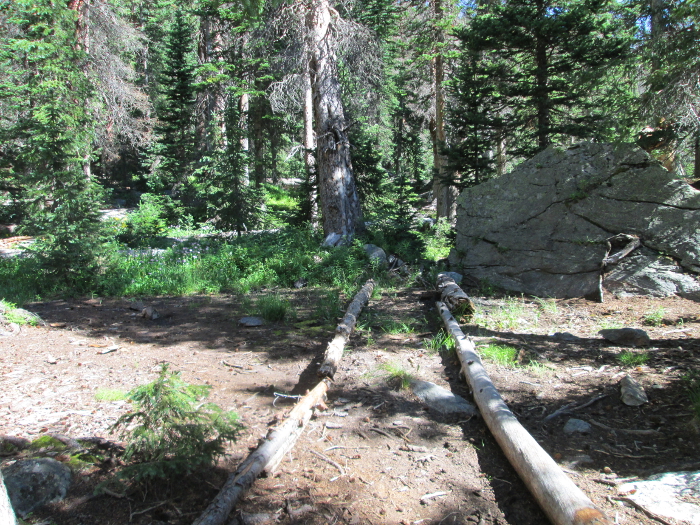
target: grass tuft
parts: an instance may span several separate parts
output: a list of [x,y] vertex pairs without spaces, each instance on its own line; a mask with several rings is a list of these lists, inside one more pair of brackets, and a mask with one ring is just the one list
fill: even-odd
[[666,309],[662,307],[657,308],[657,309],[647,312],[644,317],[644,323],[647,325],[657,327],[663,324],[666,313]]
[[478,349],[479,352],[484,359],[495,363],[502,366],[512,367],[516,366],[516,359],[518,354],[518,350],[512,346],[495,344],[489,344]]
[[115,401],[126,400],[128,396],[127,392],[118,389],[102,388],[98,388],[95,393],[95,399],[98,401],[112,402]]
[[429,339],[424,340],[423,343],[429,353],[437,353],[446,350],[449,352],[454,350],[456,346],[453,338],[448,333],[441,329],[438,333],[434,335]]
[[643,351],[633,352],[628,350],[624,350],[618,355],[618,359],[623,366],[630,367],[642,366],[642,365],[646,364],[649,359],[648,353]]
[[290,302],[278,295],[268,295],[260,298],[257,303],[257,309],[260,315],[266,320],[270,322],[282,322],[288,316],[290,308]]
[[387,381],[392,385],[399,389],[407,389],[410,385],[413,379],[413,375],[404,369],[399,364],[392,362],[382,363],[380,367],[386,374]]

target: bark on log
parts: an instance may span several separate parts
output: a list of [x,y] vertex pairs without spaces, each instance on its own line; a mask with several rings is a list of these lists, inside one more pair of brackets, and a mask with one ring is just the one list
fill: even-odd
[[457,343],[457,350],[463,373],[473,392],[474,398],[487,425],[512,465],[554,525],[608,525],[612,523],[570,479],[519,422],[503,400],[488,376],[472,341],[466,337],[444,303],[437,302],[438,309],[448,331]]
[[437,287],[441,294],[441,301],[447,305],[449,310],[459,315],[473,315],[475,311],[475,306],[469,297],[457,284],[452,277],[445,273],[439,273],[437,279]]
[[310,418],[314,407],[322,403],[328,388],[328,383],[323,379],[316,387],[303,397],[290,413],[282,425],[269,431],[267,436],[256,450],[252,453],[248,457],[228,479],[214,500],[192,525],[222,525],[242,494],[250,488],[258,476],[263,472],[273,473],[286,453],[291,449],[302,432],[304,427]]
[[332,379],[337,370],[338,364],[343,355],[343,350],[356,323],[358,317],[364,307],[368,302],[374,288],[374,282],[369,279],[355,296],[353,300],[350,304],[342,321],[337,325],[335,337],[328,345],[324,355],[324,360],[320,368],[318,373],[320,377],[327,377]]
[[4,483],[2,472],[0,470],[0,524],[7,525],[16,525],[17,521]]

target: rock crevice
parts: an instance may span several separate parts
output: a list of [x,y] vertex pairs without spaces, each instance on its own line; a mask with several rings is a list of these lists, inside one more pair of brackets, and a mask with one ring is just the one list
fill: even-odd
[[[550,297],[602,297],[602,285],[619,294],[647,294],[661,296],[676,294],[700,296],[700,286],[696,276],[685,271],[700,271],[700,192],[676,178],[635,145],[623,145],[583,143],[567,149],[550,147],[504,176],[464,191],[458,201],[457,232],[456,245],[449,258],[454,269],[474,279],[485,280],[512,291]],[[604,259],[610,255],[607,240],[620,234],[638,236],[641,244],[615,264],[603,264]]]

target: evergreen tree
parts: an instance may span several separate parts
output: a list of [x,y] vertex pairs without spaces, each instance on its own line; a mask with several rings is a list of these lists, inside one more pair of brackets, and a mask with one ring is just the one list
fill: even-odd
[[[518,139],[510,142],[512,154],[528,157],[555,141],[572,137],[581,138],[596,137],[598,127],[605,114],[604,102],[591,96],[599,86],[605,72],[623,63],[629,56],[631,41],[630,33],[619,18],[613,15],[611,0],[512,0],[506,3],[496,3],[474,17],[469,28],[458,35],[470,60],[487,61],[497,62],[498,66],[489,70],[489,78],[495,90],[493,94],[508,111],[501,115],[509,135]],[[483,87],[478,87],[483,79],[477,82],[474,89],[463,89],[464,95],[471,90],[478,97]],[[473,108],[475,103],[462,98],[462,103]]]
[[88,110],[93,88],[85,73],[86,56],[77,44],[75,13],[64,6],[48,0],[19,0],[0,5],[0,12],[9,30],[0,43],[0,97],[3,117],[0,131],[3,171],[10,174],[21,186],[28,205],[22,231],[41,237],[35,249],[42,267],[49,276],[66,281],[70,285],[85,286],[98,266],[98,257],[102,241],[98,209],[101,188],[91,179],[89,165],[93,157],[93,118]]
[[182,11],[179,9],[174,12],[174,18],[167,37],[164,55],[164,67],[160,80],[162,99],[157,109],[158,123],[154,129],[157,138],[150,151],[152,162],[152,172],[149,178],[149,186],[157,192],[165,189],[180,190],[194,170],[195,135],[193,114],[195,101],[194,90],[192,31]]

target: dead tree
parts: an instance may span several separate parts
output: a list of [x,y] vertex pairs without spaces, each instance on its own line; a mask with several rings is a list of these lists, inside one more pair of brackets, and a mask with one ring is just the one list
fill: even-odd
[[464,335],[459,325],[451,314],[445,303],[438,301],[437,306],[446,328],[457,344],[457,352],[461,363],[462,371],[470,386],[476,403],[485,422],[511,464],[554,525],[608,525],[612,523],[571,480],[520,423],[505,403],[489,377],[471,339]]

